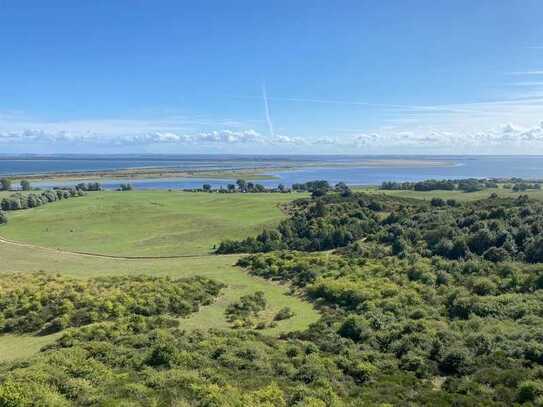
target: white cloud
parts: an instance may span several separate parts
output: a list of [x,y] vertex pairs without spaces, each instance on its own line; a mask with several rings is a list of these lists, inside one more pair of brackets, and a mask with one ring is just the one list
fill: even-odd
[[39,144],[58,143],[104,145],[136,145],[173,144],[296,144],[304,144],[305,140],[300,138],[277,135],[273,137],[267,137],[252,129],[239,131],[231,130],[225,130],[195,133],[185,133],[166,131],[157,131],[135,134],[113,135],[109,134],[85,133],[66,131],[48,131],[33,129],[27,129],[20,131],[0,131],[0,144]]

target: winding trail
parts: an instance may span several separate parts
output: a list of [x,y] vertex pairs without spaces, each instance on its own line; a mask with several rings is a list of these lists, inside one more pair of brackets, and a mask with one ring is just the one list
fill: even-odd
[[[57,248],[53,248],[29,243],[11,240],[0,235],[0,243],[12,245],[21,247],[25,247],[54,252],[86,257],[101,258],[124,260],[151,260],[189,258],[202,258],[212,256],[216,256],[210,253],[206,254],[193,254],[161,256],[125,256],[111,255],[87,252],[79,251],[74,251]],[[231,257],[240,256],[238,254],[223,254],[218,256]]]

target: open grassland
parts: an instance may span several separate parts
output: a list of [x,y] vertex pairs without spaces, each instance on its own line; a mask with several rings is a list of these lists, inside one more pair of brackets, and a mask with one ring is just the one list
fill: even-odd
[[227,238],[236,239],[259,233],[263,227],[274,225],[284,216],[279,206],[301,195],[299,194],[240,194],[196,193],[160,191],[133,191],[129,192],[106,192],[90,193],[86,197],[55,202],[42,207],[9,213],[9,224],[0,230],[0,235],[12,240],[27,242],[42,246],[94,253],[127,256],[158,256],[195,255],[209,253],[214,245]]
[[434,198],[451,199],[455,199],[459,201],[473,201],[488,198],[493,192],[497,194],[501,197],[517,197],[520,195],[527,195],[533,199],[543,200],[543,190],[530,190],[522,192],[514,192],[510,189],[499,188],[491,189],[487,189],[475,192],[451,191],[440,190],[428,191],[400,190],[381,190],[376,187],[361,187],[359,188],[355,188],[356,191],[365,192],[373,194],[384,194],[397,197],[413,198],[417,199],[430,200]]
[[[261,194],[219,194],[151,192],[135,192],[126,193],[109,192],[92,194],[86,197],[57,202],[35,209],[10,213],[10,224],[0,227],[0,234],[15,240],[25,240],[48,247],[29,246],[0,242],[0,273],[43,271],[79,278],[88,278],[110,275],[130,275],[144,274],[177,278],[198,275],[214,279],[227,285],[216,302],[182,320],[182,327],[189,329],[229,328],[224,313],[227,306],[244,295],[264,290],[268,305],[259,320],[270,322],[279,309],[288,306],[294,311],[294,317],[278,322],[276,327],[264,329],[264,333],[275,335],[281,332],[303,329],[318,318],[318,314],[311,304],[298,297],[289,295],[289,288],[248,274],[234,265],[240,256],[236,255],[214,256],[206,253],[214,242],[226,237],[247,236],[261,229],[263,225],[276,223],[284,216],[277,205],[300,195]],[[196,257],[153,259],[117,259],[89,256],[55,250],[59,246],[80,251],[94,251],[109,246],[96,241],[98,235],[113,243],[107,253],[141,255],[137,242],[149,235],[159,236],[172,229],[169,223],[174,221],[190,230],[178,244],[174,241],[167,241],[169,245],[149,245],[145,254],[202,254]],[[0,361],[12,360],[28,356],[36,352],[43,346],[55,340],[55,335],[41,337],[0,335]],[[91,214],[100,214],[97,220],[102,229],[93,225]],[[51,242],[58,233],[67,235],[53,244]],[[26,234],[17,235],[18,228],[27,229]],[[197,219],[207,234],[198,231]],[[129,226],[133,220],[140,228]],[[42,232],[48,226],[53,233]],[[49,242],[39,234],[49,235]],[[86,245],[95,242],[93,250]],[[87,238],[83,230],[93,235]],[[156,213],[149,209],[149,205],[156,209]],[[63,208],[68,212],[63,217]],[[68,232],[73,229],[81,232]]]

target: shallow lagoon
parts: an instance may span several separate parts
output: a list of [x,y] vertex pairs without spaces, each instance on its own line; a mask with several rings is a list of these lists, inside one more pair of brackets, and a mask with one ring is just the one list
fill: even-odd
[[[460,156],[448,157],[438,156],[410,157],[419,161],[445,161],[449,164],[443,166],[421,165],[390,165],[356,166],[355,160],[360,160],[364,157],[312,156],[308,157],[260,157],[256,158],[242,157],[208,157],[202,158],[186,157],[173,160],[129,160],[121,159],[116,161],[111,159],[87,160],[83,164],[78,160],[70,160],[60,163],[55,160],[41,160],[38,164],[31,160],[18,161],[16,166],[19,173],[36,171],[36,166],[40,166],[40,171],[58,171],[61,166],[67,171],[139,168],[148,166],[169,165],[179,168],[200,170],[207,169],[261,168],[274,179],[254,181],[270,187],[280,184],[289,185],[322,178],[333,184],[342,181],[350,185],[376,185],[386,181],[414,181],[428,179],[447,179],[474,177],[500,177],[543,178],[543,156]],[[174,189],[199,188],[204,183],[209,183],[215,188],[224,187],[236,180],[230,179],[180,178],[136,178],[132,179],[101,180],[105,188],[115,188],[121,183],[129,182],[138,189]],[[274,170],[270,168],[279,163],[290,163],[294,168],[297,164],[313,166],[303,168],[284,170]],[[59,182],[45,181],[34,185],[44,187],[74,184],[78,181],[63,181]],[[0,174],[6,171],[6,163],[0,160]],[[387,160],[386,155],[377,158]],[[322,163],[323,167],[317,167],[317,163]],[[377,157],[365,157],[370,160]]]

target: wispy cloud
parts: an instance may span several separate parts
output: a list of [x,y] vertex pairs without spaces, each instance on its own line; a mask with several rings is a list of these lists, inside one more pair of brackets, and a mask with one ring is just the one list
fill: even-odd
[[510,75],[526,76],[535,75],[543,75],[543,70],[534,70],[530,71],[523,71],[511,72]]
[[268,127],[269,133],[272,138],[275,137],[274,130],[273,122],[272,122],[269,104],[266,87],[265,83],[263,83],[262,86],[262,94],[264,105],[265,114],[266,120]]

